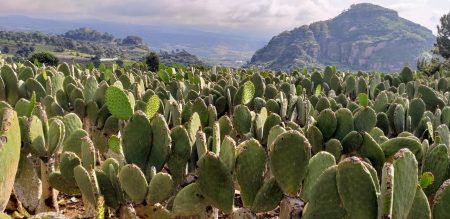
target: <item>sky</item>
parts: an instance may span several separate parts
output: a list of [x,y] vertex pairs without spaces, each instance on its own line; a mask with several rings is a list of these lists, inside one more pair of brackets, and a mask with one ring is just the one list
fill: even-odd
[[81,18],[96,19],[126,23],[150,24],[186,26],[200,28],[207,30],[218,30],[241,31],[270,34],[274,34],[316,21],[330,19],[346,9],[352,4],[366,2],[380,5],[398,11],[400,16],[427,27],[436,33],[436,27],[442,15],[450,12],[450,0],[368,0],[364,1],[356,0],[17,0],[11,1],[1,0],[0,5],[0,15],[24,15],[35,17],[72,20]]

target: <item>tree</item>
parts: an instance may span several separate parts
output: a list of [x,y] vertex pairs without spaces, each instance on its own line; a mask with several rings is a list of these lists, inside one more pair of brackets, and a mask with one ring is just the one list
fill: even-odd
[[97,68],[99,67],[101,63],[101,59],[100,55],[97,55],[91,58],[91,60],[92,64]]
[[10,50],[8,46],[4,46],[3,50],[1,51],[6,54],[10,52]]
[[148,68],[149,71],[154,72],[158,72],[159,70],[159,66],[160,62],[159,57],[155,52],[151,52],[150,54],[145,57],[145,63],[147,64]]
[[29,59],[30,63],[31,61],[33,64],[36,59],[39,63],[44,64],[48,66],[57,66],[59,62],[59,60],[57,57],[50,53],[46,52],[41,52],[37,53],[34,53]]
[[443,15],[440,19],[440,27],[438,24],[438,33],[436,46],[439,54],[446,59],[450,59],[450,12],[449,14]]

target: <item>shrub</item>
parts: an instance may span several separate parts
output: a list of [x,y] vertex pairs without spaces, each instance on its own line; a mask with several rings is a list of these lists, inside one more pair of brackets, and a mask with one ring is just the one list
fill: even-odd
[[154,52],[149,53],[145,58],[145,62],[147,65],[149,71],[154,72],[158,72],[159,70],[159,66],[160,62],[159,57],[155,52]]
[[59,62],[59,60],[57,57],[50,53],[46,52],[40,52],[38,53],[34,53],[29,59],[29,61],[34,63],[37,60],[39,63],[52,66],[57,66]]

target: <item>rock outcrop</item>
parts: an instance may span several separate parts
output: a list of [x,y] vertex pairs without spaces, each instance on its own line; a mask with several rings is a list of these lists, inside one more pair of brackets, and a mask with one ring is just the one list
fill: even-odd
[[306,66],[310,67],[314,66],[333,65],[343,69],[372,71],[373,70],[393,72],[398,71],[406,65],[415,67],[417,58],[423,53],[431,49],[435,41],[435,37],[430,30],[403,18],[399,17],[396,11],[372,4],[364,3],[354,5],[333,19],[317,22],[299,27],[290,31],[286,31],[272,38],[266,46],[255,53],[248,65],[271,69],[283,70]]

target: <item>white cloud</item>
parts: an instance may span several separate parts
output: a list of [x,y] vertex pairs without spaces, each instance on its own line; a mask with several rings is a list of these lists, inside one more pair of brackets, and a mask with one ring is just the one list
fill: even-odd
[[[1,1],[0,6],[0,14],[22,14],[30,16],[36,16],[56,18],[95,18],[105,20],[150,24],[169,24],[202,26],[223,29],[272,33],[276,33],[316,21],[332,18],[354,3],[367,2],[359,0],[130,0],[126,1],[120,0],[17,0],[13,1]],[[397,10],[401,16],[427,27],[435,31],[440,16],[450,11],[450,0],[373,0],[372,3]]]

